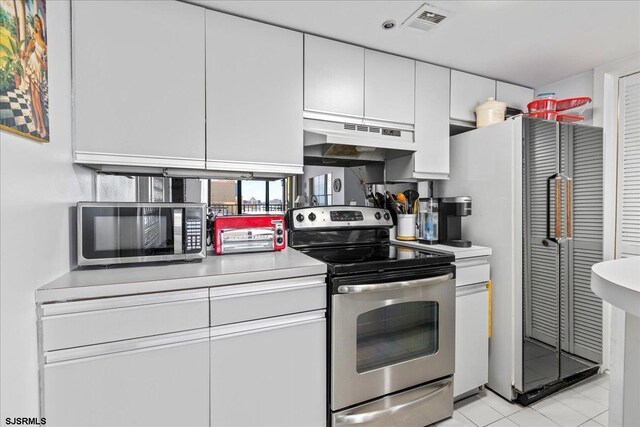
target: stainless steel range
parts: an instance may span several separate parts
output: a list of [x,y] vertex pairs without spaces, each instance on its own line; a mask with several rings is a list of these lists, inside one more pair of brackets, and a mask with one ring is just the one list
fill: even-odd
[[328,277],[330,329],[328,338],[329,356],[329,392],[328,424],[332,426],[352,425],[367,426],[422,427],[451,416],[453,412],[454,337],[455,317],[455,268],[453,255],[432,251],[419,251],[389,244],[389,233],[392,223],[387,210],[374,208],[347,206],[294,208],[287,213],[290,246],[328,264]]

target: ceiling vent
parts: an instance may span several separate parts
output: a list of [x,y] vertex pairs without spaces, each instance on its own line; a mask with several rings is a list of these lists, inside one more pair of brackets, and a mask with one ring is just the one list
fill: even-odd
[[438,8],[429,4],[425,3],[405,21],[401,24],[405,27],[409,27],[423,31],[428,31],[442,24],[446,18],[452,16],[451,12]]

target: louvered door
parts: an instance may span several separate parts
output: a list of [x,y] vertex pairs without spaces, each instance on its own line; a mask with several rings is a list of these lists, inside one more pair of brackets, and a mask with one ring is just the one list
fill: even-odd
[[[551,185],[550,194],[547,194],[548,178],[559,170],[557,143],[559,137],[556,123],[539,120],[526,120],[523,127],[525,132],[524,161],[524,184],[525,188],[524,207],[524,248],[525,272],[524,276],[525,284],[524,294],[525,314],[525,335],[543,342],[553,347],[557,346],[558,332],[559,295],[558,280],[561,266],[559,262],[559,248],[553,244],[543,244],[547,236],[547,202],[555,199],[555,187]],[[549,221],[552,225],[555,221],[555,211],[551,208]]]
[[592,265],[603,260],[602,246],[603,236],[603,133],[601,128],[576,125],[561,125],[567,129],[569,152],[568,162],[573,178],[573,238],[568,244],[567,310],[563,312],[563,320],[568,326],[568,340],[563,345],[563,350],[595,362],[600,363],[602,358],[602,300],[591,291],[590,282]]
[[618,195],[616,245],[616,257],[640,256],[640,72],[620,79],[619,84],[619,128],[618,143],[619,147],[618,162]]

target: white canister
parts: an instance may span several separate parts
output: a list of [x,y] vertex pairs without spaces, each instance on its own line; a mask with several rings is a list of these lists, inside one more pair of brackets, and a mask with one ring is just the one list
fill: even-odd
[[396,240],[416,240],[416,214],[397,214],[397,231]]
[[485,103],[479,105],[475,108],[476,118],[476,124],[477,128],[485,127],[497,123],[503,122],[505,119],[506,103],[497,101],[493,97],[489,97]]

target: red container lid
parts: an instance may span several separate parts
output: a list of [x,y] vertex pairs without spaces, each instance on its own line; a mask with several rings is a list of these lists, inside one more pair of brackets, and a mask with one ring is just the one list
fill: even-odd
[[[572,109],[589,103],[593,100],[589,97],[575,97],[571,98],[567,98],[563,99],[557,101],[556,111],[562,111]],[[573,117],[578,117],[577,115]]]
[[560,122],[567,122],[565,123],[578,122],[584,120],[583,116],[576,115],[560,114],[557,117],[557,121]]

